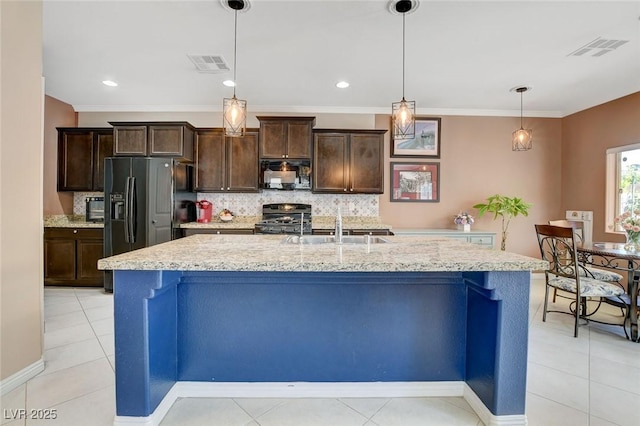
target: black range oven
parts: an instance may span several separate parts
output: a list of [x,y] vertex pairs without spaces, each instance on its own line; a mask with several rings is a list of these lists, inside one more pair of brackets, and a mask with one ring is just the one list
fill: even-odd
[[273,204],[264,204],[262,210],[262,220],[255,225],[255,233],[260,234],[311,234],[312,230],[311,215],[311,205],[307,204],[291,203],[275,203]]

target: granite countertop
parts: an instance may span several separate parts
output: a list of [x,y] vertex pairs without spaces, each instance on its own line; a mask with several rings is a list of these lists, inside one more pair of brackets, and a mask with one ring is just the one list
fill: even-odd
[[503,251],[490,250],[468,243],[446,238],[397,236],[383,237],[390,242],[379,244],[351,244],[337,245],[332,243],[309,245],[303,245],[283,243],[284,237],[280,235],[204,235],[200,234],[99,260],[97,268],[108,270],[249,271],[387,272],[438,271],[522,271],[548,269],[548,263],[541,260]]
[[44,228],[55,228],[57,227],[62,228],[104,228],[104,222],[87,222],[85,216],[86,215],[49,215],[44,217]]
[[[206,229],[229,229],[252,228],[261,220],[261,216],[236,216],[232,221],[226,222],[221,221],[216,215],[210,223],[202,223],[196,222],[184,223],[180,225],[181,228]],[[391,229],[391,225],[382,224],[378,217],[345,216],[343,219],[343,229]],[[331,216],[314,216],[312,219],[312,229],[334,229],[335,225],[335,217]]]

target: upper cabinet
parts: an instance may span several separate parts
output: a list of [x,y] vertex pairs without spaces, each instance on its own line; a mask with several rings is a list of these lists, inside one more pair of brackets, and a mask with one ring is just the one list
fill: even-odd
[[312,130],[315,123],[315,117],[272,117],[261,116],[257,117],[260,122],[260,155],[260,159],[311,159],[312,134]]
[[257,129],[247,129],[244,137],[228,137],[224,135],[224,130],[220,128],[211,128],[209,129],[197,129],[195,141],[195,148],[196,156],[195,167],[196,171],[195,190],[201,192],[258,192],[258,143],[259,135]]
[[186,122],[109,122],[113,125],[114,143],[114,156],[139,156],[170,157],[189,162],[194,162],[194,153],[193,144],[196,129],[190,124]]
[[385,130],[341,130],[319,129],[314,131],[312,178],[313,192],[330,193],[383,193],[384,178],[383,157],[384,150],[383,146]]
[[103,191],[104,181],[104,158],[113,155],[113,129],[109,128],[58,128],[58,174],[57,185],[58,191]]

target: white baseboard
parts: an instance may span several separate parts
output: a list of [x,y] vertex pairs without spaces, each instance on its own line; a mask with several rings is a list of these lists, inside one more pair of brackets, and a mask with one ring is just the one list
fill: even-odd
[[152,414],[145,417],[115,416],[113,426],[158,426],[178,398],[240,398],[345,398],[350,397],[367,398],[380,397],[391,398],[414,397],[464,397],[486,426],[527,426],[526,415],[508,416],[495,416],[484,405],[467,384],[461,381],[451,382],[346,382],[317,383],[305,382],[231,383],[191,382],[177,382],[170,390]]
[[5,395],[23,384],[43,371],[45,367],[43,358],[40,358],[39,360],[10,376],[0,382],[0,395]]
[[527,420],[526,415],[507,415],[497,416],[493,414],[489,410],[475,393],[465,382],[464,385],[464,392],[463,396],[465,400],[473,409],[484,424],[486,426],[527,426]]

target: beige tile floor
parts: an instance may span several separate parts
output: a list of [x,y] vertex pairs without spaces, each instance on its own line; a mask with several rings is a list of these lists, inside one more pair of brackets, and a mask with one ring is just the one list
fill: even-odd
[[[544,286],[542,280],[534,279],[531,298],[527,400],[527,415],[530,426],[603,426],[607,425],[640,426],[640,344],[634,344],[624,339],[621,328],[592,324],[581,328],[579,338],[572,338],[571,316],[550,313],[546,323],[541,322],[541,306]],[[45,292],[45,371],[2,398],[2,425],[21,426],[25,425],[104,426],[112,424],[115,407],[114,398],[114,353],[112,316],[113,298],[96,289],[46,287]],[[364,425],[368,426],[455,425],[477,425],[482,423],[462,398],[367,398],[313,399],[188,398],[178,399],[163,421],[161,426],[216,425],[261,426]],[[9,420],[5,410],[20,408],[49,408],[57,410],[57,420]]]

